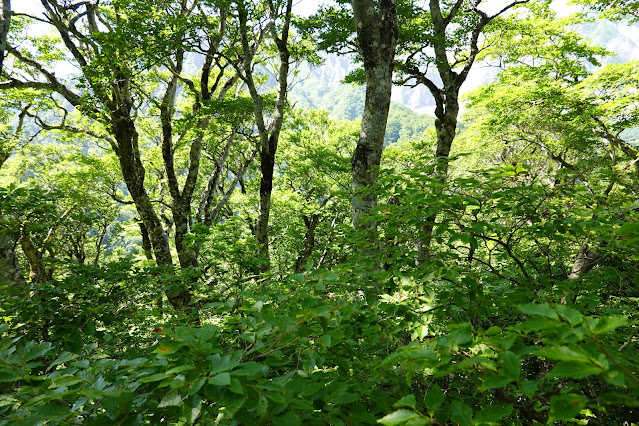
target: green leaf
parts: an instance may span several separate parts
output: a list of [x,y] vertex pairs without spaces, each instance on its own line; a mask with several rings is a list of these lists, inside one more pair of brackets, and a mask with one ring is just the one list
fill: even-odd
[[244,394],[245,390],[241,383],[238,379],[233,378],[231,381],[229,389],[232,392],[238,394]]
[[620,405],[635,408],[639,408],[639,400],[625,394],[617,392],[607,392],[600,395],[599,399],[602,403],[610,405]]
[[158,373],[147,376],[138,379],[138,382],[143,383],[148,383],[156,381],[160,381],[165,379],[168,377],[166,373]]
[[118,398],[118,406],[121,413],[127,413],[131,411],[133,400],[133,393],[128,390],[122,390]]
[[38,344],[33,342],[29,342],[25,347],[21,355],[24,362],[30,361],[43,355],[52,349],[52,346],[50,342],[40,343]]
[[185,344],[182,342],[170,341],[166,341],[158,346],[153,352],[153,353],[164,354],[171,354],[175,352],[181,348]]
[[297,273],[290,276],[291,279],[299,283],[303,283],[305,280],[305,275],[301,273]]
[[471,342],[472,338],[472,330],[470,324],[465,324],[458,329],[451,332],[448,336],[451,342],[451,345],[456,346],[460,346],[465,344]]
[[467,405],[459,401],[453,401],[451,405],[451,420],[455,423],[460,426],[473,426],[472,415],[472,409]]
[[19,380],[23,377],[23,375],[18,373],[18,372],[10,368],[1,368],[0,366],[0,383],[7,382],[11,382]]
[[158,405],[158,408],[162,408],[170,406],[176,406],[180,404],[183,399],[179,392],[177,390],[173,390],[166,394],[163,398]]
[[424,398],[424,402],[430,415],[433,416],[437,410],[445,400],[445,394],[441,390],[438,384],[435,384],[428,392]]
[[331,345],[331,336],[327,334],[325,335],[324,335],[320,338],[316,340],[317,343],[321,345],[326,347],[330,347]]
[[50,364],[51,367],[62,364],[75,359],[80,355],[74,353],[66,352],[62,352],[58,358]]
[[579,325],[583,320],[583,316],[577,311],[573,309],[567,307],[563,305],[558,304],[554,306],[554,310],[563,318],[569,323],[574,326]]
[[229,413],[232,417],[243,405],[248,398],[244,395],[237,395],[239,394],[225,392],[222,396],[221,401],[222,405],[225,407],[225,411]]
[[503,352],[498,354],[497,359],[498,363],[503,367],[503,372],[508,375],[515,378],[519,378],[521,371],[521,361],[518,356],[511,352]]
[[537,382],[533,381],[529,381],[525,380],[526,381],[521,381],[519,384],[519,389],[522,393],[522,394],[528,398],[532,398],[534,395],[539,385]]
[[547,304],[526,304],[524,305],[519,305],[518,309],[522,312],[529,315],[534,315],[546,317],[553,319],[559,319],[557,313]]
[[495,389],[504,387],[517,379],[509,375],[505,375],[495,374],[491,372],[487,372],[483,382],[480,388],[483,390],[491,389]]
[[621,234],[638,233],[639,231],[639,223],[624,223],[616,232],[617,234]]
[[528,333],[534,331],[544,330],[549,329],[555,329],[558,325],[558,321],[545,317],[532,317],[527,320],[515,326],[515,329],[523,331]]
[[611,331],[615,330],[615,329],[626,325],[628,321],[628,316],[605,316],[600,318],[596,325],[590,327],[591,331],[595,334],[602,334]]
[[410,394],[403,397],[393,405],[394,407],[399,408],[405,407],[410,408],[411,408],[416,411],[416,400],[414,395]]
[[299,426],[302,424],[301,420],[298,415],[290,411],[283,414],[284,415],[277,416],[273,418],[273,423],[271,423],[275,425],[288,426]]
[[197,394],[204,384],[205,384],[206,380],[205,378],[202,378],[190,385],[189,390],[189,395],[193,395]]
[[387,415],[381,419],[377,422],[387,426],[392,426],[399,425],[403,424],[412,419],[416,419],[421,417],[417,412],[401,409]]
[[269,399],[276,403],[280,403],[281,404],[286,402],[286,399],[282,394],[278,393],[270,392],[265,395],[269,398]]
[[550,405],[550,409],[548,421],[551,422],[556,421],[569,420],[573,418],[585,407],[586,399],[582,396],[574,394],[565,394],[567,395],[562,395],[551,398]]
[[581,379],[588,376],[601,373],[602,369],[594,365],[575,361],[562,361],[557,364],[549,374],[550,377],[565,378],[567,377],[575,379]]
[[535,349],[534,352],[537,356],[560,361],[578,361],[586,363],[591,363],[588,357],[566,346],[551,346],[549,347],[544,347]]
[[417,344],[412,344],[398,348],[395,352],[386,358],[382,363],[382,365],[386,365],[390,363],[405,361],[415,361],[419,360],[428,361],[437,361],[438,359],[436,354],[431,350],[423,347]]
[[484,333],[488,336],[491,336],[496,335],[502,332],[502,330],[500,327],[496,326],[492,326]]
[[475,423],[490,422],[496,422],[504,417],[510,415],[513,409],[513,404],[508,404],[506,405],[500,405],[490,406],[483,409],[477,413],[474,419]]
[[622,386],[624,386],[625,382],[625,377],[623,373],[619,370],[615,369],[613,369],[606,371],[603,375],[604,379],[609,383],[613,385],[621,387]]
[[63,418],[71,414],[70,407],[65,404],[60,403],[56,402],[51,402],[46,404],[35,407],[33,410],[37,414],[37,418],[41,419],[50,420]]
[[227,386],[231,384],[231,378],[229,373],[220,373],[215,376],[210,378],[208,382],[213,385],[222,386]]

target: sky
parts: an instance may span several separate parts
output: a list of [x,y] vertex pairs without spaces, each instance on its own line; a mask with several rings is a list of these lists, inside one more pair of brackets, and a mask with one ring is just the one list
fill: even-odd
[[[294,3],[294,11],[300,15],[307,16],[315,12],[319,5],[331,2],[327,0],[296,0]],[[17,12],[28,13],[33,13],[42,9],[39,0],[12,0],[12,9]],[[489,13],[497,11],[504,7],[511,0],[485,0],[482,9]],[[572,9],[571,7],[566,7],[566,0],[555,0],[555,7],[559,12],[564,13]]]

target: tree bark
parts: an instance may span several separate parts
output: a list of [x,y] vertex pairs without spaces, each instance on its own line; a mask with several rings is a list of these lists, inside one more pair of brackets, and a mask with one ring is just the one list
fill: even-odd
[[[525,3],[530,0],[519,0],[509,3],[495,15],[489,16],[478,8],[479,2],[469,2],[468,9],[476,15],[477,19],[469,30],[469,45],[467,57],[462,62],[451,64],[448,53],[450,49],[448,31],[450,25],[463,7],[465,0],[458,0],[454,3],[445,17],[441,9],[441,0],[429,0],[429,8],[433,26],[434,38],[433,36],[434,61],[443,86],[441,88],[427,77],[425,71],[420,70],[418,66],[411,61],[412,55],[398,66],[403,72],[428,88],[435,100],[435,124],[437,139],[435,158],[435,177],[443,184],[435,189],[434,197],[443,189],[443,185],[447,179],[447,174],[449,166],[449,156],[456,133],[459,113],[459,94],[461,86],[465,82],[479,52],[479,38],[485,27],[491,20],[507,11],[516,5]],[[418,239],[418,262],[423,263],[430,257],[430,248],[432,241],[432,235],[436,219],[436,213],[426,218],[421,230],[422,237]]]
[[35,247],[29,234],[25,231],[24,226],[19,240],[22,250],[26,257],[30,267],[30,271],[29,278],[32,283],[45,283],[49,278],[43,259],[43,253]]
[[590,271],[602,258],[602,254],[597,250],[588,247],[587,241],[582,244],[582,245],[578,253],[571,272],[568,278],[570,280],[577,280]]
[[273,186],[273,177],[276,153],[284,118],[284,109],[287,101],[288,83],[288,74],[290,66],[290,53],[288,47],[289,30],[292,17],[292,0],[287,0],[282,31],[279,35],[275,23],[281,18],[272,0],[268,0],[269,18],[268,30],[278,50],[279,62],[277,97],[271,123],[267,129],[263,107],[263,100],[256,87],[252,72],[254,55],[258,44],[250,45],[248,37],[248,14],[243,2],[238,2],[238,11],[243,51],[243,64],[242,69],[243,73],[241,77],[246,84],[254,104],[254,114],[260,138],[260,167],[261,175],[259,195],[259,205],[258,218],[255,227],[255,237],[259,247],[261,259],[260,269],[264,272],[270,271],[270,259],[268,235],[268,229],[271,205],[271,197]]
[[15,245],[7,235],[0,235],[0,285],[17,286],[21,286],[26,284],[22,269],[20,267],[15,249]]
[[307,230],[305,236],[303,243],[303,247],[299,254],[294,266],[294,271],[298,273],[302,272],[310,255],[312,254],[315,247],[315,231],[319,222],[319,214],[314,214],[310,216],[304,215],[303,219]]
[[366,80],[366,96],[359,139],[351,160],[351,170],[354,195],[352,201],[353,225],[356,229],[369,230],[368,239],[374,238],[375,225],[372,221],[364,222],[364,217],[370,213],[377,203],[377,197],[367,191],[377,180],[389,111],[392,87],[392,75],[398,32],[398,21],[395,0],[352,0],[352,4],[357,32],[357,40],[358,48],[363,60]]
[[2,5],[0,9],[0,74],[2,73],[3,69],[5,54],[7,47],[7,36],[9,31],[11,16],[12,15],[11,8],[11,0],[2,0]]

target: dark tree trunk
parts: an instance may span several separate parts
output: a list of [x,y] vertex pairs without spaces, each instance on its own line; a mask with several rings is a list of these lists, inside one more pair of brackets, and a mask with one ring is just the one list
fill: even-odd
[[13,242],[7,235],[0,235],[0,283],[4,285],[15,286],[25,285],[26,283],[23,273],[18,261],[15,244]]
[[142,248],[145,256],[147,260],[153,260],[153,251],[151,242],[148,231],[142,220],[138,220],[138,226],[139,224],[142,240]]
[[[289,30],[292,17],[292,0],[287,0],[286,9],[283,16],[279,15],[277,8],[273,1],[269,0],[268,5],[269,21],[267,29],[278,50],[279,62],[277,97],[271,123],[267,128],[263,106],[263,100],[256,87],[252,70],[254,65],[253,61],[259,40],[253,45],[249,42],[248,12],[242,2],[238,2],[238,13],[242,41],[243,55],[242,68],[237,70],[246,84],[254,104],[254,114],[260,138],[261,179],[260,185],[258,218],[254,229],[255,237],[259,247],[262,263],[259,268],[264,272],[270,270],[270,259],[268,234],[275,157],[284,118],[284,111],[287,100],[288,86],[288,74],[290,67],[290,54],[288,46]],[[276,23],[283,18],[283,24],[281,34],[277,32]]]
[[306,214],[303,218],[307,231],[306,231],[302,249],[299,254],[294,266],[294,270],[297,274],[303,271],[308,259],[313,252],[315,247],[315,231],[319,222],[319,214],[314,214],[309,218]]
[[119,115],[117,110],[113,114],[112,121],[113,131],[117,144],[117,154],[125,183],[134,202],[139,215],[148,232],[157,264],[161,266],[172,266],[172,259],[168,237],[164,231],[161,221],[154,209],[149,196],[144,186],[145,170],[140,160],[140,154],[138,144],[138,135],[133,122],[128,113]]

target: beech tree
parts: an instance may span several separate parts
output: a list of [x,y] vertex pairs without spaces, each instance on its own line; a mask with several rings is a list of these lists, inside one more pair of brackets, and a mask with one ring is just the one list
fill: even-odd
[[364,223],[363,217],[371,213],[377,202],[375,195],[367,191],[377,180],[377,169],[380,164],[390,105],[394,59],[398,33],[397,7],[394,0],[381,0],[377,2],[370,0],[353,0],[352,5],[355,25],[357,33],[357,47],[363,63],[366,86],[366,95],[359,139],[351,160],[351,169],[354,193],[352,205],[353,215],[353,224],[356,229],[366,229],[374,226],[373,222]]
[[[238,59],[235,63],[238,74],[247,87],[253,103],[254,115],[260,143],[260,163],[261,177],[259,193],[259,212],[254,231],[263,261],[261,268],[267,272],[270,268],[269,239],[269,220],[271,208],[271,197],[273,189],[273,177],[276,153],[284,120],[284,112],[287,100],[289,71],[291,58],[289,40],[291,31],[292,9],[292,0],[281,3],[269,0],[263,5],[266,10],[266,23],[262,24],[259,8],[248,8],[248,3],[241,1],[236,3],[239,25],[239,30],[242,49],[238,54]],[[277,83],[275,104],[269,124],[263,95],[259,93],[255,75],[255,57],[264,37],[268,37],[274,45],[277,51],[276,79]],[[249,27],[249,20],[258,23],[257,27]]]
[[9,30],[10,26],[11,14],[11,0],[2,0],[2,5],[0,9],[0,74],[2,71],[4,62],[6,47],[7,37]]
[[[173,261],[168,234],[145,185],[146,171],[143,153],[146,142],[136,124],[140,109],[155,110],[162,131],[160,135],[164,173],[171,198],[172,224],[176,225],[174,240],[180,268],[197,268],[197,257],[194,249],[183,244],[192,221],[191,204],[200,174],[201,151],[206,129],[210,122],[210,114],[202,107],[215,98],[221,101],[237,81],[237,75],[228,71],[227,66],[220,62],[218,47],[226,28],[226,12],[222,11],[214,19],[215,23],[194,19],[196,11],[211,13],[214,9],[205,9],[196,1],[163,2],[159,10],[144,2],[115,2],[111,5],[43,0],[44,21],[56,30],[64,49],[57,55],[68,55],[80,71],[78,84],[63,80],[51,71],[41,50],[42,59],[26,52],[26,46],[13,43],[6,47],[14,62],[14,67],[3,71],[0,90],[33,90],[57,94],[52,98],[60,118],[56,123],[36,112],[31,113],[37,125],[45,129],[85,135],[107,143],[117,156],[128,193],[138,212],[143,236],[148,235],[155,261],[159,267],[172,267]],[[187,43],[198,30],[204,32],[205,44],[200,52],[205,58],[197,81],[184,74],[186,54],[194,49]],[[176,134],[173,123],[177,109],[178,95],[183,87],[190,91],[191,107],[189,113],[196,118]],[[167,296],[175,308],[182,311],[192,311],[190,283],[185,281],[180,287],[167,289]],[[176,148],[184,149],[183,141],[187,141],[187,167],[178,173],[175,163]],[[147,78],[154,79],[162,94],[156,98]],[[196,28],[188,23],[188,19],[209,24],[204,28]],[[36,52],[45,45],[35,45]],[[75,115],[68,114],[70,108],[75,110]]]

